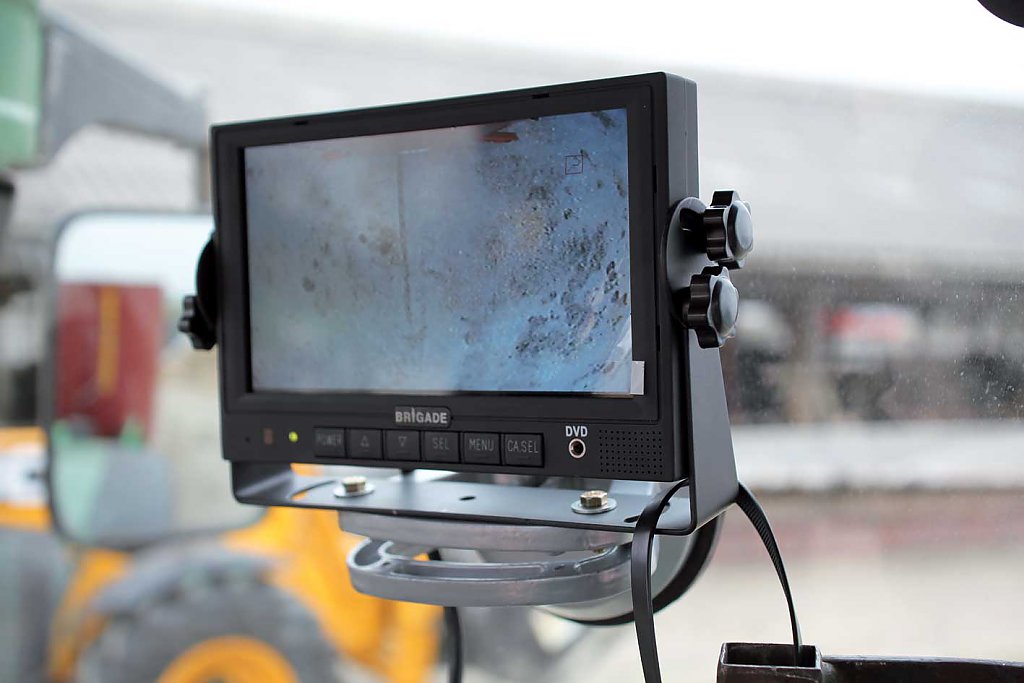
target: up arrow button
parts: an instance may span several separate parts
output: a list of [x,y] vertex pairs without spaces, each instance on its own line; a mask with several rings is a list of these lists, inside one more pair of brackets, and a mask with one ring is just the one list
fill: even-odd
[[381,434],[380,430],[357,429],[349,430],[349,443],[348,454],[350,458],[361,459],[373,459],[378,460],[382,458],[381,445]]

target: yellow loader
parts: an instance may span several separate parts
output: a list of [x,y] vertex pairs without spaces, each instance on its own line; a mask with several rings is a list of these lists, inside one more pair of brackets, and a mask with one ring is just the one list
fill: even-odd
[[[196,405],[203,392],[191,387],[186,397],[167,394],[177,390],[173,337],[161,325],[150,348],[149,366],[124,364],[118,350],[137,346],[123,315],[126,285],[92,278],[99,286],[95,315],[65,304],[50,264],[52,245],[39,226],[11,225],[18,169],[44,167],[79,129],[98,123],[164,140],[194,151],[198,167],[204,165],[207,123],[202,99],[181,92],[70,24],[40,11],[35,0],[0,0],[0,489],[0,680],[13,683],[49,681],[197,683],[208,682],[307,683],[343,679],[358,665],[393,682],[424,682],[432,670],[438,648],[440,612],[434,608],[385,602],[352,591],[344,559],[356,539],[341,534],[333,513],[282,509],[262,513],[227,501],[197,505],[175,485],[176,449],[159,452],[144,436],[134,412],[139,403]],[[63,349],[65,366],[90,371],[76,377],[74,406],[56,417],[56,403],[62,399],[44,369],[53,365],[36,330],[48,327],[55,338],[63,328],[47,311],[73,317],[77,345]],[[109,404],[97,430],[95,409],[130,385],[132,401],[121,405],[121,424],[113,425]],[[166,444],[188,434],[180,421],[158,432]],[[67,465],[47,468],[47,450]],[[206,186],[200,181],[196,207],[203,207]],[[149,375],[148,398],[137,380]],[[202,433],[215,446],[217,434]]]

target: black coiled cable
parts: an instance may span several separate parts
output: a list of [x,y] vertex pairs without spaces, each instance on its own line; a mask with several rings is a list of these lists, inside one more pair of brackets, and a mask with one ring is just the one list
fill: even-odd
[[[657,647],[653,603],[650,580],[653,543],[659,519],[674,495],[688,483],[687,479],[677,483],[650,501],[636,522],[631,551],[631,584],[636,630],[645,683],[662,683]],[[771,558],[782,585],[789,609],[794,649],[794,665],[798,665],[802,645],[800,631],[790,588],[780,550],[765,513],[753,495],[746,486],[740,482],[736,503],[749,519],[759,534]]]
[[[448,671],[448,683],[461,683],[464,669],[462,633],[460,616],[456,607],[446,605],[443,609],[443,619],[445,634],[445,642],[447,649]],[[428,554],[430,560],[441,561],[440,551],[435,550]]]

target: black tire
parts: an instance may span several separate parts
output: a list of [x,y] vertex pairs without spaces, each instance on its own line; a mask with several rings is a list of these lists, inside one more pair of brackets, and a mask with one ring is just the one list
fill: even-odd
[[556,621],[561,618],[546,614],[537,614],[533,607],[459,608],[463,621],[465,657],[466,662],[483,672],[505,680],[525,683],[542,679],[558,680],[558,676],[551,677],[568,654],[590,635],[575,624],[565,623],[564,627],[582,630],[563,642],[547,643],[536,630],[536,617]]
[[68,560],[58,540],[53,534],[4,528],[0,530],[0,680],[12,683],[41,683],[47,680],[47,662],[50,628],[68,577]]
[[316,620],[295,598],[272,586],[252,579],[239,581],[184,587],[162,601],[139,606],[135,612],[111,618],[103,632],[79,660],[76,683],[136,683],[156,681],[171,662],[190,647],[211,638],[233,635],[251,637],[271,646],[287,660],[301,683],[328,683],[340,680],[336,672],[337,654],[324,638]]

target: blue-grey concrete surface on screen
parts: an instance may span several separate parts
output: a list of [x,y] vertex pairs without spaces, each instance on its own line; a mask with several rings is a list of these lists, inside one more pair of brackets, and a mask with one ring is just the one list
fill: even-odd
[[248,148],[245,153],[253,381],[255,390],[409,392],[485,391],[630,393],[631,332],[626,111],[617,109],[474,126]]

